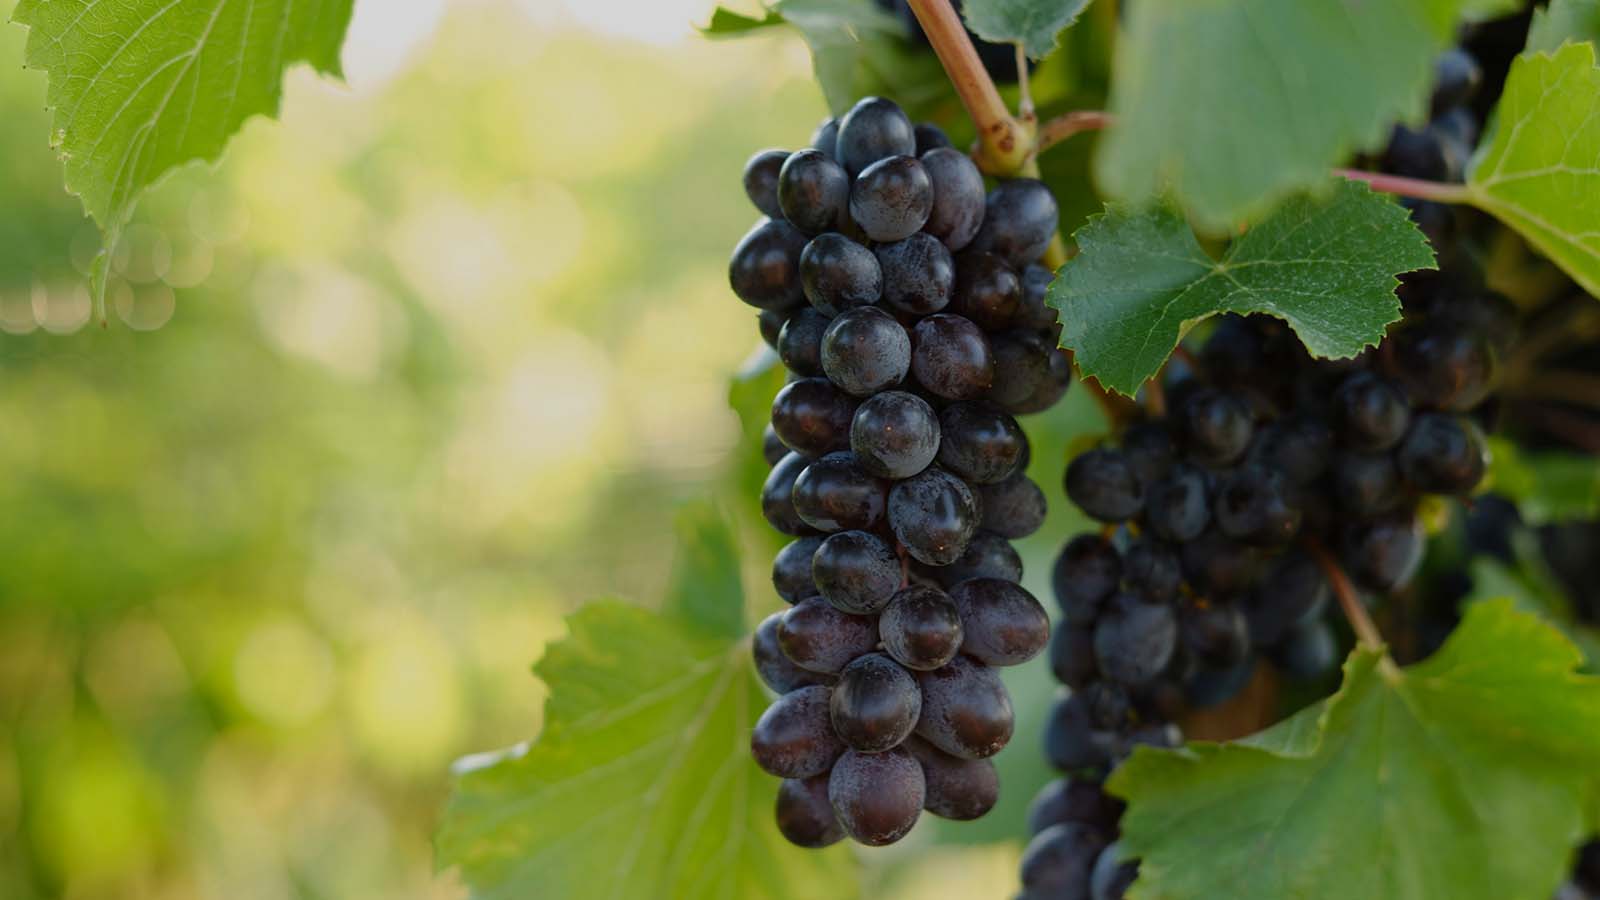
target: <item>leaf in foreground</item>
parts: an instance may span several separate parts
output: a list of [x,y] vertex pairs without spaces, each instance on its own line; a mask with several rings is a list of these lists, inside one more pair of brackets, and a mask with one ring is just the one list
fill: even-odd
[[1128,201],[1151,197],[1168,182],[1199,227],[1218,232],[1270,209],[1280,198],[1317,183],[1354,149],[1378,147],[1387,137],[1393,121],[1421,117],[1432,78],[1434,55],[1450,42],[1461,0],[1386,0],[1380,3],[1353,3],[1348,0],[1141,0],[1129,8],[1126,42],[1117,52],[1110,106],[1118,121],[1100,144],[1096,173],[1111,194]]
[[1029,57],[1036,60],[1043,59],[1056,47],[1058,34],[1074,22],[1090,0],[967,0],[961,8],[968,27],[985,40],[992,42],[1021,44]]
[[1583,830],[1583,795],[1600,757],[1600,680],[1573,674],[1581,655],[1542,621],[1498,600],[1471,606],[1455,634],[1435,656],[1402,672],[1374,651],[1358,649],[1346,663],[1344,685],[1323,707],[1314,729],[1306,717],[1293,718],[1248,744],[1194,744],[1181,751],[1140,750],[1114,774],[1110,788],[1131,801],[1122,823],[1124,845],[1143,860],[1133,898],[1290,898],[1422,900],[1545,900],[1550,897]]
[[1207,255],[1180,214],[1166,207],[1137,211],[1113,204],[1074,234],[1080,253],[1060,270],[1046,301],[1059,311],[1063,329],[1060,344],[1074,351],[1078,368],[1108,388],[1130,396],[1161,367],[1185,332],[1202,319],[1222,312],[1265,313],[1287,320],[1313,354],[1323,357],[1351,357],[1381,340],[1385,327],[1400,317],[1396,274],[1434,265],[1432,251],[1402,208],[1357,183],[1340,183],[1324,198],[1296,198],[1237,240],[1219,262]]
[[1600,0],[1552,0],[1548,7],[1535,8],[1529,27],[1526,50],[1553,52],[1568,40],[1576,42],[1600,42]]
[[[215,161],[247,118],[277,113],[285,68],[304,61],[326,75],[341,76],[340,51],[354,0],[199,0],[163,3],[108,3],[97,0],[20,0],[13,18],[30,29],[25,51],[25,66],[48,71],[47,104],[54,110],[51,141],[65,162],[67,190],[78,195],[112,247],[142,192],[168,171],[193,160]],[[96,286],[103,290],[106,253],[93,266]]]
[[1514,60],[1497,108],[1495,132],[1480,149],[1467,180],[1472,202],[1517,230],[1591,294],[1600,297],[1600,75],[1594,43],[1565,44],[1553,54],[1527,53]]

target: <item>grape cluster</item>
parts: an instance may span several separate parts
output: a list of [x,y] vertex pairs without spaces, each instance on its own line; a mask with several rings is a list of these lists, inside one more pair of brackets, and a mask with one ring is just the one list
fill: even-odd
[[988,191],[978,168],[933,125],[914,125],[892,101],[869,97],[816,131],[807,150],[758,152],[748,163],[743,180],[750,199],[765,216],[737,245],[729,268],[734,293],[759,310],[761,330],[788,369],[790,380],[774,399],[764,449],[772,468],[761,493],[762,510],[773,527],[792,538],[773,563],[773,587],[792,606],[760,623],[753,650],[761,678],[779,696],[753,728],[752,751],[763,769],[784,779],[776,808],[779,828],[794,844],[820,848],[848,836],[866,845],[889,844],[906,834],[923,810],[956,820],[981,817],[997,800],[998,778],[990,760],[1012,737],[1014,710],[995,667],[1016,665],[1044,651],[1050,626],[1043,606],[1019,584],[1023,563],[1009,542],[1037,530],[1045,515],[1045,495],[1024,473],[1030,446],[1014,416],[1046,410],[1068,389],[1071,368],[1055,343],[1054,315],[1042,302],[1051,273],[1037,264],[1058,227],[1056,201],[1038,180],[1006,181]]
[[1600,897],[1600,839],[1593,839],[1582,846],[1578,851],[1571,876],[1558,890],[1554,900],[1595,900]]

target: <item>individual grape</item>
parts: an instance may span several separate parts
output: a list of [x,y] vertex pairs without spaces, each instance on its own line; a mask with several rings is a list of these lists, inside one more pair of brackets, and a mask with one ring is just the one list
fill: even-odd
[[911,345],[906,329],[887,313],[877,307],[869,306],[849,310],[834,318],[824,334],[821,346],[821,367],[832,382],[846,392],[859,397],[865,397],[897,385],[904,379],[910,367]]
[[952,587],[949,594],[959,610],[963,634],[961,652],[991,666],[1007,666],[1018,665],[1031,659],[1044,649],[1050,638],[1050,625],[1047,613],[1035,598],[1021,586],[1006,580],[994,578],[972,578]]
[[822,122],[813,133],[809,142],[810,147],[821,152],[827,157],[835,162],[839,162],[837,138],[839,130],[839,119],[831,117]]
[[1095,624],[1094,645],[1098,667],[1107,677],[1128,686],[1145,684],[1160,674],[1172,657],[1178,642],[1178,622],[1171,605],[1150,601],[1130,593],[1118,593],[1111,597]]
[[806,779],[784,779],[779,786],[776,804],[776,820],[780,833],[792,843],[803,848],[820,849],[836,843],[844,838],[845,834],[837,819],[828,796],[829,774],[820,774]]
[[762,769],[777,777],[802,779],[827,772],[845,750],[844,744],[835,734],[829,718],[830,687],[814,685],[799,688],[782,695],[764,711],[755,724],[751,737],[752,756]]
[[887,391],[869,398],[858,407],[850,428],[850,444],[862,468],[880,477],[904,479],[923,471],[936,457],[941,438],[938,415],[924,399],[902,391]]
[[1092,626],[1077,626],[1064,623],[1056,627],[1051,640],[1049,651],[1052,673],[1058,681],[1076,690],[1082,690],[1097,676],[1098,671],[1094,656]]
[[1218,527],[1226,536],[1248,544],[1275,546],[1287,543],[1297,535],[1302,519],[1302,510],[1286,478],[1278,471],[1259,466],[1245,465],[1229,473],[1219,484],[1213,504],[1213,511]]
[[1418,417],[1407,434],[1397,454],[1399,470],[1410,485],[1426,493],[1443,494],[1464,494],[1476,487],[1486,473],[1488,452],[1485,437],[1477,425],[1468,418],[1440,413],[1429,413]]
[[1253,432],[1253,418],[1249,405],[1237,395],[1210,388],[1201,388],[1186,397],[1179,410],[1179,419],[1186,450],[1191,459],[1205,466],[1218,467],[1230,465],[1238,460],[1248,448]]
[[804,245],[798,261],[798,274],[803,296],[820,312],[831,317],[853,308],[873,304],[880,298],[883,287],[883,277],[876,256],[864,246],[838,233],[829,232],[819,235]]
[[1057,311],[1046,304],[1049,284],[1054,280],[1054,272],[1042,265],[1031,263],[1020,270],[1021,294],[1018,311],[1014,323],[1015,327],[1042,330],[1048,330],[1059,324]]
[[879,618],[879,634],[887,653],[902,665],[915,670],[931,670],[947,664],[960,649],[963,638],[961,617],[955,602],[941,590],[924,586],[911,586],[897,592]]
[[793,450],[807,456],[820,456],[832,451],[846,449],[849,445],[849,428],[855,412],[855,401],[824,378],[803,378],[787,385],[778,393],[773,402],[770,420],[780,439]]
[[977,486],[982,512],[981,526],[986,530],[1012,541],[1034,534],[1043,524],[1047,514],[1047,501],[1041,487],[1026,476],[1020,466],[1013,474],[1002,481]]
[[875,535],[862,531],[848,531],[828,536],[813,554],[811,576],[821,596],[841,612],[857,615],[875,614],[889,603],[902,581],[900,560],[888,543]]
[[1307,622],[1320,618],[1331,596],[1331,592],[1320,567],[1310,556],[1300,551],[1294,551],[1278,558],[1246,598],[1243,606],[1252,639],[1257,646],[1269,646],[1277,643],[1289,632]]
[[1334,394],[1332,411],[1336,430],[1343,443],[1355,449],[1370,452],[1383,451],[1395,446],[1404,435],[1410,421],[1411,411],[1404,394],[1390,382],[1370,372],[1358,372],[1343,382]]
[[1026,438],[1017,422],[1010,415],[985,404],[968,402],[951,404],[940,415],[941,439],[937,457],[941,465],[972,484],[994,484],[1004,480],[1016,472],[1025,452]]
[[914,154],[916,150],[916,139],[913,125],[898,105],[888,99],[868,97],[861,100],[840,119],[837,138],[837,150],[839,161],[853,177],[875,162],[887,157]]
[[1023,564],[1020,556],[1008,540],[994,533],[981,530],[974,534],[962,556],[950,565],[933,569],[933,573],[943,584],[953,587],[971,578],[995,578],[1015,583],[1020,583],[1023,571]]
[[1440,181],[1450,180],[1451,176],[1438,136],[1429,129],[1416,130],[1403,125],[1395,125],[1383,156],[1383,168],[1387,171],[1413,178]]
[[1017,317],[1021,303],[1021,282],[1013,269],[999,256],[993,253],[973,251],[969,249],[957,260],[955,284],[951,299],[950,311],[963,316],[987,331],[1000,331],[1010,327]]
[[791,316],[788,310],[761,310],[757,315],[759,332],[764,342],[770,347],[776,350],[781,329]]
[[931,315],[945,308],[950,302],[956,279],[956,266],[949,250],[933,235],[921,231],[899,241],[879,245],[875,251],[882,272],[884,283],[882,298],[884,304],[897,312],[915,316]]
[[1169,547],[1153,540],[1140,539],[1131,543],[1122,554],[1123,583],[1126,590],[1138,593],[1153,601],[1167,601],[1176,597],[1183,578],[1181,562],[1176,553]]
[[1027,817],[1029,834],[1036,834],[1053,825],[1071,822],[1087,825],[1108,834],[1115,831],[1125,806],[1121,800],[1105,792],[1102,786],[1090,780],[1068,777],[1054,780],[1041,789],[1030,805]]
[[971,244],[972,248],[996,253],[1014,267],[1021,268],[1041,257],[1057,231],[1059,210],[1051,191],[1041,181],[1023,178],[1000,182],[987,196],[983,223]]
[[1096,681],[1086,686],[1080,693],[1086,703],[1090,718],[1095,727],[1111,731],[1121,730],[1127,726],[1132,708],[1132,701],[1126,688],[1108,681]]
[[933,184],[922,163],[912,156],[892,156],[873,163],[859,174],[850,189],[848,207],[851,218],[871,240],[882,242],[900,241],[921,230],[930,216],[934,200]]
[[798,230],[809,235],[817,235],[841,228],[846,219],[850,189],[850,178],[842,167],[819,150],[807,149],[791,154],[782,165],[778,176],[776,195],[782,215]]
[[1101,447],[1080,455],[1068,465],[1064,479],[1066,495],[1088,515],[1103,522],[1119,522],[1131,519],[1140,512],[1145,502],[1144,489],[1126,456],[1117,449]]
[[1327,471],[1333,456],[1333,435],[1331,429],[1318,419],[1307,416],[1299,416],[1275,422],[1259,431],[1249,451],[1249,461],[1280,471],[1293,485],[1304,486],[1312,483]]
[[1159,422],[1141,422],[1130,426],[1121,437],[1120,447],[1141,483],[1150,484],[1170,474],[1178,456],[1177,449],[1170,432],[1164,424]]
[[790,452],[773,467],[763,486],[761,500],[763,514],[769,523],[781,533],[798,536],[811,535],[812,529],[798,515],[792,501],[793,483],[809,464],[809,460],[798,453]]
[[943,130],[933,123],[918,123],[913,128],[916,145],[916,155],[920,156],[935,149],[952,147],[950,140]]
[[922,695],[922,715],[915,728],[916,733],[944,752],[965,759],[987,758],[998,752],[1009,742],[1015,723],[1011,700],[996,670],[959,654],[946,665],[934,670],[915,673]]
[[977,528],[981,514],[976,497],[966,483],[956,476],[937,468],[929,468],[915,476],[896,483],[891,490],[888,505],[888,518],[893,532],[910,555],[919,562],[934,566],[947,565],[959,559]]
[[752,653],[757,672],[764,684],[776,693],[785,694],[802,687],[826,683],[827,676],[800,668],[784,655],[778,643],[778,631],[783,616],[783,612],[775,612],[762,621],[756,630],[752,640]]
[[873,653],[859,657],[844,668],[833,688],[830,701],[831,717],[836,734],[852,749],[869,753],[881,752],[897,746],[909,736],[921,712],[921,693],[912,675],[887,655]]
[[762,438],[762,452],[763,458],[769,467],[776,466],[790,451],[783,443],[769,422],[763,427]]
[[882,846],[896,842],[910,831],[919,817],[926,799],[926,786],[921,764],[904,749],[896,748],[882,753],[863,753],[852,750],[846,751],[834,765],[828,787],[830,801],[837,819],[847,834],[859,843],[869,846]]
[[964,821],[980,818],[993,808],[999,797],[999,780],[997,768],[989,759],[967,760],[948,755],[919,737],[911,736],[904,746],[922,766],[926,787],[924,810],[943,818]]
[[1202,472],[1192,467],[1180,464],[1169,470],[1166,475],[1150,485],[1145,497],[1144,522],[1153,534],[1166,540],[1180,542],[1191,540],[1199,536],[1211,521],[1211,509],[1207,494],[1207,480]]
[[1209,667],[1200,667],[1187,677],[1184,687],[1184,702],[1188,708],[1206,708],[1216,706],[1232,700],[1242,692],[1254,676],[1256,659],[1247,652],[1242,660],[1230,666],[1217,668]]
[[1047,377],[1037,388],[1034,394],[1024,401],[1007,405],[1007,411],[1018,415],[1042,412],[1054,406],[1067,391],[1073,380],[1072,363],[1065,352],[1053,347],[1046,353]]
[[1353,523],[1346,527],[1341,544],[1341,558],[1347,573],[1359,584],[1372,590],[1387,593],[1410,581],[1420,564],[1425,547],[1425,536],[1420,525],[1410,513],[1392,514],[1370,522]]
[[875,623],[870,617],[845,614],[820,597],[813,597],[802,601],[784,612],[778,627],[778,643],[784,655],[797,665],[809,671],[830,675],[836,674],[852,660],[875,649],[878,637]]
[[1020,865],[1024,895],[1030,900],[1089,900],[1091,871],[1108,842],[1101,831],[1079,823],[1069,822],[1049,827],[1034,836],[1024,851]]
[[1482,71],[1476,59],[1464,49],[1452,46],[1436,58],[1431,105],[1435,112],[1466,102],[1477,92],[1482,80]]
[[1137,878],[1139,866],[1137,860],[1121,861],[1122,851],[1120,842],[1112,842],[1101,851],[1095,862],[1090,875],[1089,900],[1121,900]]
[[941,148],[918,154],[934,188],[934,202],[924,230],[938,239],[952,252],[961,250],[969,245],[983,222],[986,202],[983,178],[978,168],[966,154],[951,148]]
[[1322,618],[1311,618],[1293,628],[1273,649],[1273,659],[1290,678],[1301,681],[1319,680],[1338,669],[1341,656],[1332,628]]
[[1257,576],[1262,562],[1259,552],[1253,548],[1228,538],[1215,530],[1208,530],[1198,538],[1181,545],[1180,554],[1186,579],[1196,591],[1209,596],[1224,596],[1236,594],[1247,589]]
[[923,318],[913,329],[913,347],[911,371],[918,384],[930,393],[947,400],[975,399],[988,390],[994,379],[994,361],[991,348],[981,329],[964,317],[942,313]]
[[884,482],[867,473],[850,451],[839,451],[825,456],[813,462],[796,478],[792,491],[792,498],[797,515],[810,526],[824,532],[834,532],[872,529],[883,519],[886,502],[886,487]]
[[772,580],[776,591],[783,600],[792,604],[818,593],[812,577],[812,558],[823,541],[818,535],[799,538],[789,543],[776,554],[772,569]]
[[1332,474],[1333,497],[1338,507],[1343,511],[1362,518],[1369,518],[1398,508],[1406,499],[1401,483],[1399,471],[1391,454],[1344,452],[1335,457]]
[[1215,669],[1226,668],[1238,665],[1247,659],[1251,648],[1249,622],[1242,610],[1232,603],[1203,600],[1194,600],[1181,604],[1177,620],[1182,643],[1201,665]]
[[1096,534],[1081,534],[1069,541],[1056,559],[1052,576],[1053,591],[1067,623],[1082,626],[1091,625],[1095,620],[1103,602],[1118,586],[1122,577],[1122,562],[1120,554],[1109,541]]
[[1086,694],[1082,691],[1064,692],[1054,704],[1046,724],[1044,739],[1046,759],[1057,769],[1066,772],[1099,768],[1111,761],[1116,742],[1115,735],[1095,727]]
[[1419,326],[1403,328],[1389,338],[1389,370],[1415,404],[1421,406],[1449,411],[1466,411],[1480,403],[1492,388],[1496,369],[1496,357],[1491,341],[1458,325],[1423,322]]
[[779,172],[790,154],[785,150],[770,149],[757,152],[747,161],[743,174],[743,185],[747,196],[755,207],[766,216],[775,219],[783,218],[783,212],[778,202],[777,184]]
[[776,349],[782,362],[791,372],[804,377],[815,377],[823,375],[821,356],[822,337],[831,320],[830,316],[810,306],[805,306],[795,311],[784,324],[777,337]]
[[798,306],[806,298],[801,286],[799,261],[806,244],[804,235],[788,223],[773,219],[766,219],[754,226],[736,245],[729,264],[729,279],[732,290],[742,301],[758,309],[780,311]]
[[990,336],[994,363],[994,379],[984,399],[1009,413],[1024,414],[1043,411],[1054,405],[1066,391],[1071,381],[1070,368],[1052,342],[1038,331],[1014,330]]

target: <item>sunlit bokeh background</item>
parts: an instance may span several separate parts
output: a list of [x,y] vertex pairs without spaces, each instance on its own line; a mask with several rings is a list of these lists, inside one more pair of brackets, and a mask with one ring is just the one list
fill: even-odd
[[[98,244],[47,147],[44,75],[19,69],[25,31],[0,29],[0,338],[0,898],[130,899],[463,898],[453,873],[435,874],[431,842],[453,758],[536,734],[544,690],[528,669],[577,604],[601,594],[653,600],[666,577],[675,505],[726,490],[738,423],[726,405],[728,379],[754,347],[754,318],[726,290],[725,255],[753,217],[736,185],[740,165],[754,148],[802,141],[824,112],[803,45],[789,36],[710,44],[691,30],[709,9],[701,0],[357,0],[342,85],[297,70],[289,80],[282,123],[251,122],[218,170],[185,169],[149,195],[115,260],[107,328],[95,321],[82,276]],[[1002,897],[1010,891],[1016,848],[951,850],[885,887],[894,896]]]

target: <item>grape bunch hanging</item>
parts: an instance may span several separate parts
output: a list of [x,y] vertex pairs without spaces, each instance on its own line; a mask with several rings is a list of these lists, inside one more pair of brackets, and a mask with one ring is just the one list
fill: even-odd
[[790,608],[762,622],[752,651],[762,680],[779,695],[753,728],[752,751],[761,768],[783,779],[775,814],[782,834],[800,846],[823,847],[848,836],[868,846],[892,843],[908,833],[923,811],[954,819],[979,818],[995,804],[999,787],[991,757],[1011,740],[1015,712],[996,670],[1039,655],[1050,637],[1043,605],[1019,585],[1023,564],[1009,542],[1039,528],[1046,511],[1044,492],[1024,475],[1030,446],[1014,416],[1050,408],[1070,384],[1070,363],[1056,346],[1054,313],[1043,304],[1051,272],[1038,264],[1057,229],[1057,203],[1041,182],[1019,178],[988,188],[976,165],[932,125],[914,125],[894,102],[869,97],[816,131],[807,150],[758,152],[745,167],[744,189],[765,217],[738,243],[729,268],[734,293],[759,310],[760,329],[788,369],[789,381],[774,400],[764,448],[772,470],[762,490],[761,507],[772,527],[794,538],[773,561],[773,585]]

